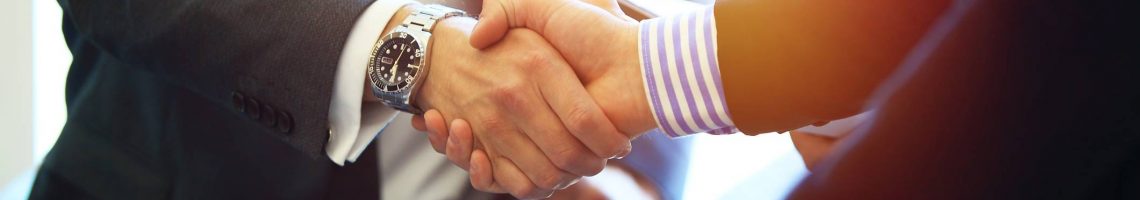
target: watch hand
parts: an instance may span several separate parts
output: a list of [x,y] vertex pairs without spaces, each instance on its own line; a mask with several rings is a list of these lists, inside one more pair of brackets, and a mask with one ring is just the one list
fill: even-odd
[[399,56],[397,56],[394,63],[391,68],[390,73],[389,83],[394,83],[397,75],[397,67],[401,62],[398,61],[401,59],[402,59],[402,55],[404,52],[404,48],[400,48],[400,52]]

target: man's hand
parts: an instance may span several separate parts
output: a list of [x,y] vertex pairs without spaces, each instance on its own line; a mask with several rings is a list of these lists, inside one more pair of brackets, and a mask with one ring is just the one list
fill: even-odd
[[[629,138],[616,129],[573,74],[572,70],[543,38],[533,32],[525,30],[513,31],[499,43],[482,50],[475,49],[467,45],[467,31],[475,24],[470,18],[451,18],[440,21],[434,33],[430,55],[431,70],[415,102],[423,108],[443,111],[431,117],[441,120],[464,119],[474,122],[469,128],[480,134],[473,136],[482,142],[484,153],[493,163],[494,179],[503,180],[501,190],[522,198],[546,197],[554,190],[565,188],[582,176],[594,175],[600,171],[608,158],[627,153],[630,147]],[[439,137],[431,137],[435,149],[442,152]],[[593,138],[586,143],[580,142],[574,136]]]
[[[631,139],[656,126],[649,109],[642,83],[637,48],[637,24],[618,10],[617,3],[611,0],[592,0],[593,5],[577,1],[508,1],[486,0],[481,19],[490,21],[479,22],[483,32],[494,32],[499,35],[482,34],[485,39],[472,38],[472,43],[484,48],[495,42],[508,42],[519,29],[507,31],[508,27],[522,27],[511,23],[519,20],[540,19],[526,22],[529,28],[543,34],[546,40],[551,42],[574,68],[576,74],[605,114],[627,138]],[[522,181],[509,179],[528,179],[524,177],[502,175],[498,169],[501,162],[490,152],[482,149],[497,145],[506,146],[510,143],[528,143],[528,141],[490,141],[486,139],[502,140],[495,137],[481,136],[495,133],[476,130],[472,132],[469,127],[479,126],[481,122],[461,117],[453,118],[450,130],[439,113],[430,110],[417,124],[427,129],[433,144],[438,150],[442,149],[452,161],[461,166],[470,166],[472,185],[478,189],[491,192],[504,192],[504,186]],[[600,139],[577,131],[569,131],[577,140],[588,146]],[[561,118],[569,124],[575,124],[584,117]],[[561,155],[548,153],[551,160],[570,160]],[[530,161],[514,160],[516,165]],[[566,23],[548,24],[546,20]],[[504,33],[509,36],[500,41]],[[571,140],[561,140],[570,143],[576,142]],[[483,44],[477,41],[492,41]],[[527,151],[524,149],[514,149],[516,151]],[[500,149],[513,149],[507,146]],[[480,37],[478,33],[472,37]]]
[[[638,23],[621,12],[615,0],[557,0],[539,1],[517,0],[485,0],[480,20],[471,36],[471,44],[478,49],[497,43],[510,28],[527,28],[539,33],[556,48],[571,66],[598,103],[618,128],[632,138],[656,126],[648,107],[641,75],[637,45],[638,33]],[[591,138],[578,137],[584,141]]]

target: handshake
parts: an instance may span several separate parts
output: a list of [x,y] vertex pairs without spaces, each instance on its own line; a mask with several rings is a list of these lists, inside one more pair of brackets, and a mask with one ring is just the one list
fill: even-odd
[[614,0],[484,0],[480,21],[462,17],[444,18],[435,25],[428,60],[432,68],[409,103],[427,111],[413,119],[414,127],[428,132],[433,148],[470,173],[472,186],[483,191],[506,193],[522,198],[545,197],[576,182],[580,177],[598,174],[610,159],[623,157],[631,151],[630,140],[655,127],[670,136],[704,132],[718,134],[735,132],[756,133],[783,131],[820,124],[858,114],[873,91],[896,67],[946,4],[901,1],[870,5],[857,2],[835,1],[826,5],[795,1],[736,1],[717,3],[715,18],[711,10],[638,22],[623,14]]
[[[596,175],[611,158],[621,158],[631,151],[630,140],[655,127],[670,135],[701,132],[724,133],[738,127],[748,133],[783,131],[851,116],[865,108],[876,109],[875,122],[862,127],[825,162],[788,199],[899,198],[971,199],[1000,197],[1059,198],[1138,196],[1137,104],[1134,70],[1113,70],[1132,63],[1119,42],[1130,34],[1117,34],[1125,7],[1113,4],[1056,4],[1032,2],[976,1],[930,1],[728,1],[717,5],[716,22],[700,15],[657,19],[639,23],[623,15],[613,0],[484,0],[481,22],[464,19],[442,21],[453,30],[440,30],[432,70],[415,103],[428,111],[412,121],[417,128],[427,131],[433,147],[470,173],[472,186],[479,190],[512,194],[520,198],[541,198],[575,183],[580,177]],[[707,46],[688,42],[700,23],[723,25],[711,32]],[[725,84],[694,81],[703,70],[693,70],[695,61],[713,63],[711,73],[703,67],[705,77],[723,78]],[[810,166],[813,152],[827,152],[832,148],[796,144]],[[708,113],[707,102],[732,108],[733,118],[728,120],[726,108]],[[680,20],[680,24],[655,26],[657,21]],[[710,90],[706,85],[722,85],[725,91]],[[835,142],[825,138],[814,138],[824,144]],[[702,57],[719,49],[720,55]],[[1070,81],[1055,85],[1051,80]]]
[[437,152],[445,153],[452,162],[470,172],[472,185],[477,189],[490,192],[508,193],[521,198],[545,197],[576,182],[580,177],[598,174],[610,159],[623,157],[631,151],[630,140],[655,127],[641,77],[637,45],[638,23],[624,14],[613,0],[594,0],[512,1],[486,0],[480,22],[470,18],[456,17],[443,19],[436,24],[428,59],[432,68],[415,96],[413,104],[428,111],[412,120],[415,128],[429,132],[432,145]]

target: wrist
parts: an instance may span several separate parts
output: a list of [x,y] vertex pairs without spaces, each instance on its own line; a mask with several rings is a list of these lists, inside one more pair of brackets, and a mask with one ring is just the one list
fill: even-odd
[[412,12],[414,10],[423,5],[413,3],[405,5],[400,9],[397,12],[388,22],[383,30],[382,34],[386,34],[391,32],[397,27],[399,27]]
[[456,66],[451,63],[464,62],[460,60],[466,60],[462,55],[472,55],[476,50],[467,44],[471,29],[474,27],[475,20],[468,17],[450,17],[438,21],[434,29],[427,53],[428,62],[434,73],[428,73],[419,92],[419,97],[415,98],[416,102],[413,102],[422,109],[433,109],[437,106],[435,102],[440,98],[434,98],[442,95],[441,85],[437,80],[447,80],[446,72],[453,69],[449,69]]
[[655,119],[653,118],[646,92],[644,86],[644,77],[641,72],[640,53],[638,47],[639,43],[638,22],[622,22],[616,24],[616,45],[611,45],[612,48],[608,48],[609,52],[604,55],[610,56],[602,60],[609,62],[603,66],[611,66],[612,70],[606,73],[613,73],[614,80],[619,82],[615,87],[616,91],[610,91],[605,93],[614,97],[599,100],[599,104],[606,104],[603,102],[618,100],[621,112],[610,113],[611,118],[622,132],[631,138],[637,137],[647,131],[657,127]]
[[645,78],[641,72],[641,53],[639,47],[639,24],[635,22],[626,24],[623,29],[623,36],[621,48],[624,49],[621,54],[617,54],[623,57],[614,59],[622,61],[618,66],[623,68],[630,69],[630,80],[636,80],[633,84],[628,87],[637,98],[631,103],[635,105],[637,116],[635,117],[636,121],[635,127],[638,129],[636,133],[642,133],[657,127],[656,122],[652,115],[652,113],[644,86],[645,82]]

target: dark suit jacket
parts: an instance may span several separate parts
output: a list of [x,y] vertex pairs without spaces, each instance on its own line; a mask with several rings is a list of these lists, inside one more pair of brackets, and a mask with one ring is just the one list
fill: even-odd
[[900,82],[888,81],[871,105],[879,110],[874,122],[849,136],[848,141],[836,147],[837,154],[823,160],[790,198],[795,199],[1140,199],[1140,42],[1136,41],[1137,30],[1129,25],[1140,23],[1135,3],[1122,1],[1025,1],[977,0],[958,23],[919,65],[906,66],[895,76]]
[[360,161],[343,168],[329,162],[323,151],[328,135],[327,115],[339,54],[356,18],[372,1],[368,0],[308,1],[198,0],[158,0],[82,1],[60,0],[64,15],[63,30],[74,59],[67,81],[66,100],[69,116],[60,138],[43,163],[31,195],[35,199],[259,199],[376,198],[378,191],[375,155],[364,155]]

